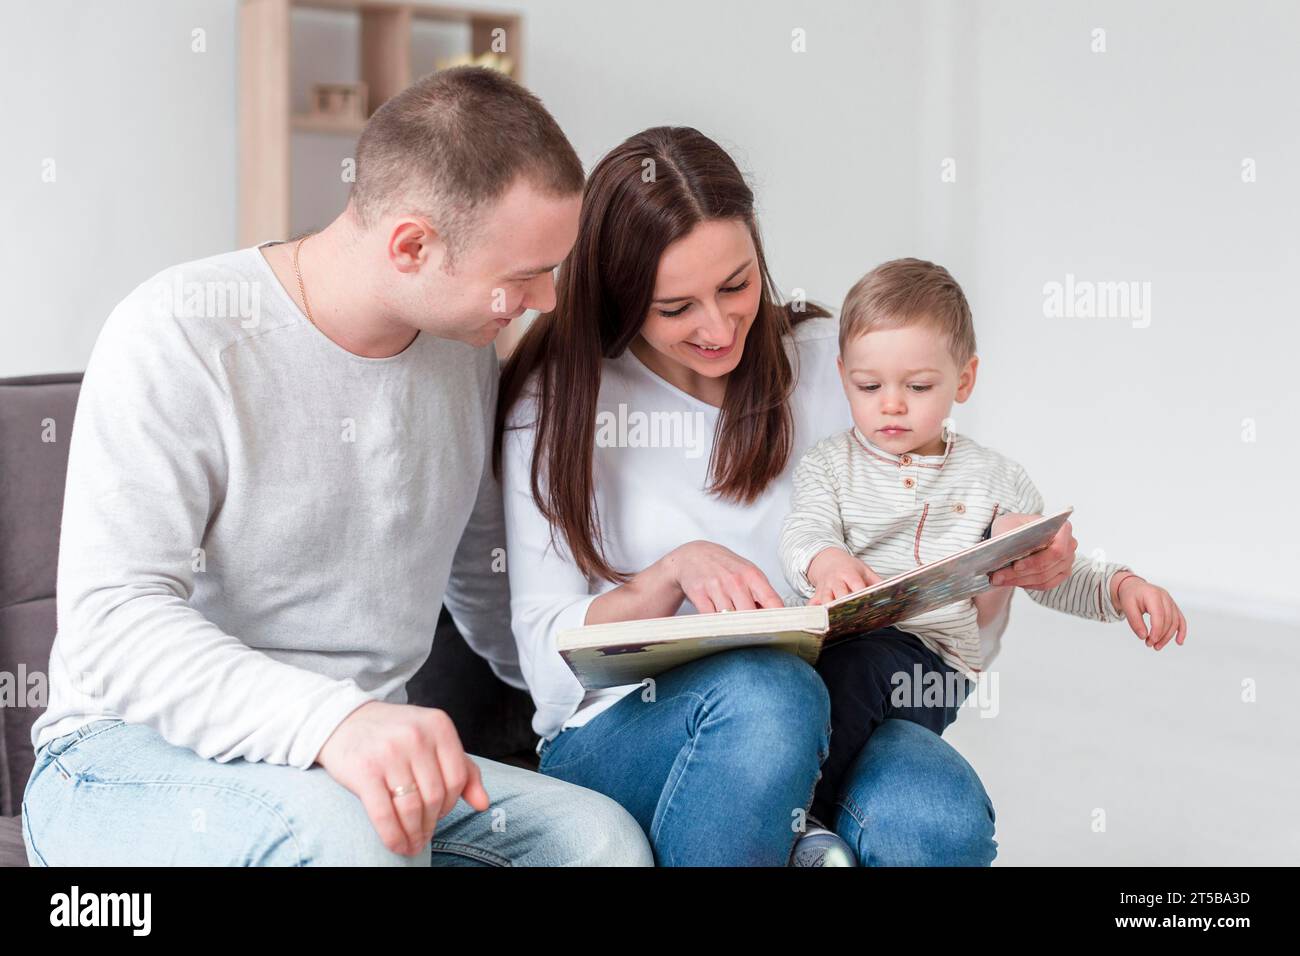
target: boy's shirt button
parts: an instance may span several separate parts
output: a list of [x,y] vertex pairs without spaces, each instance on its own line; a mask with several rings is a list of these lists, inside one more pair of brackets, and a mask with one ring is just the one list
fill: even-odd
[[915,485],[915,480],[911,477],[905,477],[902,482],[903,486],[910,489]]
[[900,464],[903,466],[907,466],[912,464],[912,460],[910,456],[905,454],[900,457]]
[[954,511],[957,513],[964,513],[966,509],[964,503],[959,502],[954,505]]

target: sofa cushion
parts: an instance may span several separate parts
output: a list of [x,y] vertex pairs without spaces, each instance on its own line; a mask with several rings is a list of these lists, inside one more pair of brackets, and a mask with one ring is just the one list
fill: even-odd
[[[32,726],[44,707],[45,700],[32,699],[38,694],[48,693],[47,672],[51,640],[56,628],[55,602],[52,597],[0,608],[0,674],[5,682],[3,690],[16,698],[11,701],[6,699],[0,707],[0,759],[4,775],[0,778],[0,815],[13,815],[20,812],[23,793],[34,763],[31,735]],[[39,685],[33,681],[34,676],[39,676]]]
[[[13,692],[25,693],[25,677],[35,671],[45,674],[55,633],[54,602],[59,531],[68,452],[81,374],[72,373],[0,379],[0,676]],[[19,813],[22,793],[33,762],[29,734],[40,708],[0,706],[0,815]]]
[[0,380],[0,510],[0,607],[54,595],[60,522],[69,443],[81,375],[69,374]]
[[20,817],[0,817],[0,867],[27,867],[28,863],[25,845],[23,841],[21,828],[22,822]]

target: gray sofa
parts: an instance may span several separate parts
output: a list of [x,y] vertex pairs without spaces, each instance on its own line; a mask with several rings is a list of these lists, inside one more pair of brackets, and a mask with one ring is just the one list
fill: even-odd
[[[16,694],[0,703],[0,866],[27,866],[20,816],[24,788],[34,762],[29,732],[39,712],[25,694],[26,675],[46,671],[55,631],[55,589],[58,540],[68,449],[81,377],[79,373],[0,379],[0,671]],[[441,707],[451,715],[469,752],[529,767],[536,766],[530,722],[533,707],[527,695],[498,680],[486,663],[469,649],[444,608],[428,660],[407,686],[411,703]],[[55,441],[42,440],[52,421]]]

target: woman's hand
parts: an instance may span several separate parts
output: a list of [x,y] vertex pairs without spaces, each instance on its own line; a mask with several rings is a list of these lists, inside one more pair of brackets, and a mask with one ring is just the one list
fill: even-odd
[[785,605],[758,566],[720,545],[701,540],[689,542],[675,549],[662,559],[666,569],[686,597],[700,613],[734,610],[753,610],[759,608],[779,608]]
[[[994,586],[1020,587],[1033,590],[1049,590],[1063,583],[1070,574],[1078,544],[1072,533],[1072,524],[1067,520],[1059,530],[1047,548],[1018,560],[1008,567],[1000,569],[990,576],[990,583]],[[997,517],[992,524],[991,537],[995,537],[1022,525],[1038,519],[1042,515],[1005,514]]]
[[883,578],[862,561],[841,548],[827,547],[817,554],[809,565],[807,576],[815,591],[809,603],[815,605],[838,599],[880,582]]

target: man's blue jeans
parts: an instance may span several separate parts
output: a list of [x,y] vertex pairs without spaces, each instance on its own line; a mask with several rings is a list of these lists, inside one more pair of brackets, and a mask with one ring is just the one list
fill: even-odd
[[39,751],[23,799],[23,836],[31,865],[280,865],[419,866],[442,865],[651,865],[651,852],[637,823],[610,798],[526,770],[476,757],[491,804],[486,812],[476,812],[462,800],[439,822],[431,844],[414,857],[393,853],[381,842],[360,800],[318,765],[306,770],[238,759],[223,763],[203,758],[187,748],[173,746],[147,726],[106,718],[48,742]]
[[[541,772],[607,794],[625,807],[646,832],[659,865],[786,865],[829,748],[829,698],[823,681],[812,667],[792,654],[772,649],[750,648],[715,654],[658,675],[653,688],[629,694],[581,727],[566,729],[541,747]],[[846,778],[836,828],[867,865],[988,864],[995,854],[992,807],[977,775],[965,760],[935,733],[909,721],[888,720],[877,730]]]

